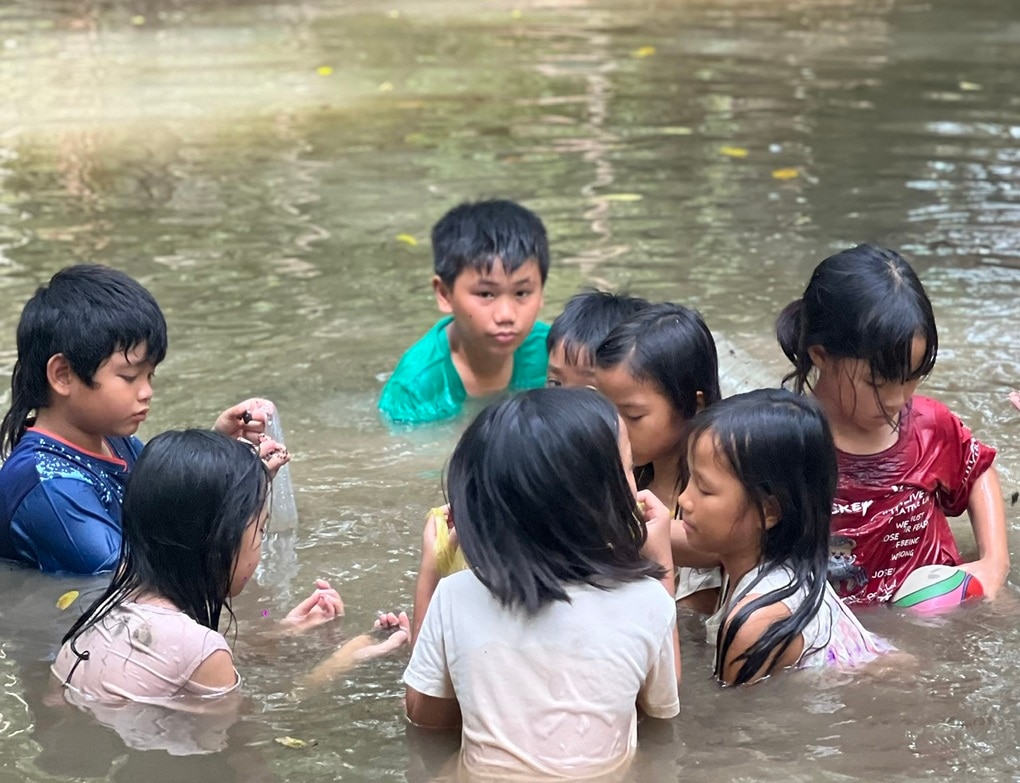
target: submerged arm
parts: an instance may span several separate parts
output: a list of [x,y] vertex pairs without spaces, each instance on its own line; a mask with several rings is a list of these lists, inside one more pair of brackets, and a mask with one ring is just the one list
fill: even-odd
[[965,570],[977,577],[988,597],[993,599],[1005,582],[1009,572],[1010,561],[1005,511],[1001,487],[997,472],[993,466],[988,468],[974,484],[969,495],[968,510],[978,550],[978,560],[961,566]]

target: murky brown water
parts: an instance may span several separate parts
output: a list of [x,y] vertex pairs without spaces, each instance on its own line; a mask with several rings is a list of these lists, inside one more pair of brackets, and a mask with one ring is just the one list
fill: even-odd
[[[171,329],[171,355],[159,371],[156,406],[143,438],[172,426],[207,424],[227,404],[255,392],[277,400],[288,432],[301,520],[296,531],[278,531],[268,547],[259,583],[236,603],[241,626],[236,650],[249,698],[242,719],[223,733],[224,752],[188,758],[135,750],[84,713],[45,704],[48,659],[69,619],[54,608],[55,597],[83,580],[55,580],[14,570],[0,573],[0,780],[207,781],[425,779],[449,744],[407,733],[401,715],[400,660],[368,667],[299,703],[288,696],[293,681],[342,638],[368,626],[378,608],[409,605],[424,511],[439,500],[438,478],[456,426],[390,434],[374,414],[380,376],[432,321],[427,238],[432,221],[459,199],[498,195],[520,199],[545,217],[555,249],[544,317],[551,319],[580,284],[605,284],[696,305],[717,333],[759,359],[762,383],[779,373],[769,329],[778,309],[801,291],[814,264],[835,249],[868,239],[901,248],[913,259],[935,302],[943,351],[926,391],[945,400],[999,451],[1007,491],[1020,483],[1020,418],[1004,402],[1019,377],[1020,195],[1020,102],[1014,84],[1020,61],[1020,15],[1011,0],[845,0],[649,2],[622,0],[216,2],[212,0],[7,0],[0,9],[0,279],[8,305],[0,315],[0,362],[9,373],[19,308],[37,284],[69,261],[113,263],[148,284],[166,310]],[[1012,588],[999,602],[928,620],[872,612],[865,621],[917,657],[917,667],[859,676],[791,674],[747,691],[720,691],[709,679],[709,655],[694,617],[682,616],[685,668],[682,718],[644,731],[635,780],[1005,780],[1016,777],[1020,664],[1017,596]],[[278,644],[262,633],[320,574],[336,581],[348,605],[343,624]],[[282,734],[319,741],[303,752],[272,743]]]

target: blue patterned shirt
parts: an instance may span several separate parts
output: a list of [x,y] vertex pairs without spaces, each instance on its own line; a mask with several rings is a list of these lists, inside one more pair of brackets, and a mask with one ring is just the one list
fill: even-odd
[[117,563],[121,542],[121,506],[126,480],[143,446],[138,438],[110,437],[105,440],[116,457],[107,457],[82,450],[45,431],[29,428],[0,470],[0,557],[20,561],[46,572],[67,572],[88,574],[111,570]]

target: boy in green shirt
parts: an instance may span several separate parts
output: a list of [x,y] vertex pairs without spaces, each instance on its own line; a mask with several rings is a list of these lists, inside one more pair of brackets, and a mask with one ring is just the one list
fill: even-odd
[[534,213],[510,201],[494,200],[459,205],[442,217],[432,230],[434,261],[433,287],[440,312],[447,314],[404,354],[382,391],[378,408],[392,421],[402,423],[424,423],[456,416],[468,397],[483,397],[506,390],[517,391],[544,385],[548,355],[545,344],[549,326],[535,321],[543,302],[543,289],[549,266],[548,240],[543,223]]

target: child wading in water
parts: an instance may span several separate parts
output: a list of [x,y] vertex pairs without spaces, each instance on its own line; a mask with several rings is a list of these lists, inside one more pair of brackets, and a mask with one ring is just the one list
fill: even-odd
[[[130,701],[171,706],[182,697],[221,697],[235,690],[240,682],[230,648],[218,629],[224,607],[233,619],[229,600],[241,592],[259,564],[268,518],[268,496],[273,458],[268,467],[249,444],[210,431],[192,430],[164,433],[151,440],[140,455],[125,492],[123,507],[123,546],[115,574],[107,590],[70,629],[51,669],[72,695],[107,703]],[[297,630],[308,629],[344,614],[340,595],[326,582],[318,579],[316,590],[286,616],[284,623]],[[360,649],[361,658],[384,652],[406,641],[406,631],[400,630],[373,650]]]
[[[786,379],[799,392],[810,390],[827,415],[838,452],[839,482],[833,507],[830,579],[849,605],[888,601],[911,571],[924,565],[958,565],[975,576],[990,598],[1002,587],[1009,571],[1009,556],[1004,507],[999,480],[992,463],[996,452],[976,439],[952,412],[937,401],[915,394],[919,382],[934,369],[939,339],[931,304],[915,272],[899,254],[877,246],[861,245],[825,259],[814,272],[802,298],[788,305],[778,319],[776,336],[795,368]],[[978,560],[963,564],[946,517],[969,512],[978,551]]]
[[864,629],[827,583],[829,521],[837,470],[832,436],[822,413],[813,402],[784,390],[759,390],[729,398],[698,415],[691,426],[688,462],[691,477],[679,499],[689,545],[719,555],[726,576],[720,610],[707,623],[716,633],[715,675],[726,684],[747,684],[766,676],[779,668],[860,664],[890,648]]
[[[407,715],[414,723],[429,727],[463,726],[461,760],[468,771],[498,777],[593,776],[622,768],[636,750],[636,705],[651,717],[668,718],[678,714],[679,651],[672,588],[668,511],[649,492],[634,495],[628,435],[611,403],[589,388],[529,390],[485,409],[464,433],[448,464],[447,491],[461,546],[471,567],[439,581],[405,674]],[[644,520],[638,517],[638,500],[645,502]]]
[[[696,413],[721,399],[716,348],[711,333],[698,312],[669,302],[645,307],[612,330],[596,351],[596,385],[616,406],[627,427],[635,460],[637,487],[648,490],[671,508],[686,482],[686,427]],[[679,568],[677,599],[686,606],[707,614],[715,609],[721,579],[716,559],[687,551],[681,531],[677,529],[674,556]]]

